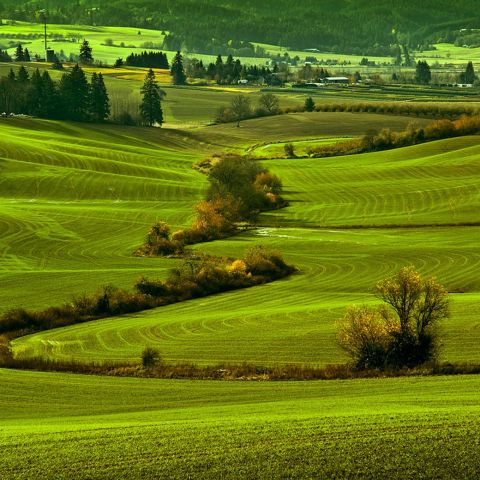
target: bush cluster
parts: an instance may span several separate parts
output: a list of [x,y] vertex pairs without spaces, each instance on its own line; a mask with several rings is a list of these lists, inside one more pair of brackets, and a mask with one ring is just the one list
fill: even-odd
[[176,256],[184,253],[184,243],[176,239],[172,239],[170,233],[170,227],[164,222],[158,222],[152,226],[145,239],[144,245],[136,252],[137,255],[148,256]]
[[138,294],[134,294],[111,286],[107,286],[92,295],[83,295],[74,299],[70,302],[60,306],[50,307],[41,311],[31,311],[21,308],[13,309],[0,316],[0,333],[9,333],[14,332],[18,335],[26,334],[32,331],[39,331],[53,329],[100,318],[136,312],[157,306],[151,298]]
[[28,311],[24,309],[12,309],[0,317],[0,334],[10,334],[16,336],[24,335],[32,332],[53,329],[92,320],[136,312],[207,295],[261,284],[285,277],[294,272],[295,268],[285,263],[278,253],[259,247],[247,251],[244,259],[233,260],[202,256],[186,258],[181,266],[173,270],[166,281],[150,280],[142,277],[135,283],[135,292],[130,292],[107,285],[92,295],[85,295],[75,298],[70,302],[60,306],[47,308],[41,311]]
[[207,198],[195,206],[196,214],[196,219],[189,229],[177,231],[171,236],[171,240],[179,244],[188,245],[229,237],[237,231],[240,224],[255,221],[260,212],[286,207],[289,203],[281,197],[283,186],[280,178],[266,169],[254,160],[234,154],[223,154],[214,156],[195,165],[198,170],[208,175],[210,185],[207,194]]
[[268,250],[262,247],[254,247],[247,251],[244,258],[234,260],[222,258],[203,256],[186,259],[180,267],[173,270],[167,280],[149,280],[143,277],[136,283],[135,287],[139,293],[159,299],[164,303],[172,303],[205,296],[213,294],[252,286],[273,281],[288,276],[294,272],[295,268],[285,262],[278,252]]

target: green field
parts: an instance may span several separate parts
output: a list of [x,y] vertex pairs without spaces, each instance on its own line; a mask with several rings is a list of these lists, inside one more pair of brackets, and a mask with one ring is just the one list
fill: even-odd
[[480,384],[478,376],[386,379],[319,382],[239,382],[181,381],[95,377],[8,371],[0,371],[0,469],[3,480],[78,479],[92,480],[217,478],[268,479],[281,478],[384,479],[424,478],[447,479],[456,478],[475,479],[480,475],[479,413],[478,393]]
[[[167,361],[205,364],[246,361],[258,364],[301,363],[320,365],[345,361],[335,342],[335,322],[348,304],[375,301],[370,290],[378,280],[407,264],[415,264],[424,274],[436,274],[452,293],[453,315],[444,328],[443,361],[478,361],[478,321],[473,308],[479,297],[477,238],[480,230],[478,223],[479,187],[477,174],[480,157],[478,137],[463,137],[382,153],[327,159],[283,159],[264,162],[283,179],[290,208],[262,216],[260,229],[223,241],[197,246],[200,251],[237,256],[254,243],[275,246],[301,271],[292,278],[269,285],[188,302],[138,314],[42,333],[14,341],[17,355],[96,361],[107,360],[135,361],[146,344],[158,346]],[[39,308],[68,301],[73,295],[91,292],[108,283],[128,288],[140,274],[163,278],[176,261],[131,257],[152,222],[165,218],[174,228],[189,225],[193,204],[202,196],[206,183],[204,177],[191,168],[191,163],[204,155],[229,147],[238,151],[274,138],[285,141],[341,135],[359,135],[364,128],[385,125],[389,117],[369,114],[316,113],[291,115],[243,122],[243,126],[222,125],[185,131],[140,129],[106,126],[93,127],[27,120],[2,123],[2,221],[8,234],[2,238],[2,310],[15,306]],[[392,116],[390,125],[403,128],[410,119]]]
[[[245,362],[262,366],[293,364],[323,366],[347,361],[335,340],[335,323],[349,304],[375,303],[372,285],[406,265],[413,264],[424,274],[434,274],[451,291],[452,315],[441,328],[441,361],[480,363],[478,304],[480,297],[479,263],[480,144],[476,135],[384,152],[325,159],[270,159],[263,164],[282,178],[289,208],[261,215],[258,229],[227,239],[193,247],[215,255],[240,256],[249,246],[262,244],[277,248],[300,270],[295,276],[274,283],[185,302],[147,311],[17,338],[13,343],[15,355],[87,362],[138,362],[145,345],[158,347],[165,362],[205,365]],[[182,381],[40,373],[0,369],[0,471],[2,480],[69,479],[154,479],[399,478],[477,478],[480,474],[478,376],[430,377],[311,382],[258,382]],[[289,141],[301,148],[314,143],[361,135],[370,128],[404,129],[412,118],[371,114],[335,113],[304,113],[245,121],[239,129],[231,124],[178,129],[155,129],[67,123],[29,119],[0,119],[0,312],[13,307],[46,308],[111,283],[128,289],[140,275],[164,278],[178,260],[133,257],[152,222],[165,219],[175,229],[191,223],[193,204],[203,197],[207,181],[191,164],[209,155],[226,150],[240,152],[266,150],[270,155]]]

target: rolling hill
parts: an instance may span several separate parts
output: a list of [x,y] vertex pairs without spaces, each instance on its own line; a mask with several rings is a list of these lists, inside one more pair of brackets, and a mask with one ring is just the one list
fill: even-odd
[[[18,355],[94,361],[111,360],[135,360],[146,344],[158,346],[167,361],[205,364],[248,361],[256,364],[301,363],[320,365],[345,361],[335,342],[335,321],[348,304],[376,301],[370,292],[376,282],[404,265],[413,264],[425,274],[435,274],[453,293],[453,316],[445,325],[443,360],[478,361],[478,322],[472,310],[480,291],[477,274],[479,259],[476,244],[480,229],[478,225],[479,186],[476,176],[480,155],[477,137],[464,137],[379,153],[328,159],[282,159],[265,161],[270,170],[282,176],[290,208],[261,216],[260,229],[227,240],[196,246],[199,250],[220,255],[240,255],[252,244],[263,244],[278,248],[301,272],[291,279],[239,292],[228,293],[147,312],[38,334],[13,342]],[[190,168],[193,161],[222,147],[242,149],[274,136],[285,141],[329,135],[353,134],[366,126],[387,121],[383,116],[367,114],[321,114],[275,117],[279,125],[272,130],[271,119],[244,122],[244,127],[218,126],[186,131],[135,129],[107,126],[94,127],[27,120],[5,125],[2,149],[2,221],[9,235],[3,237],[2,307],[22,306],[38,308],[61,302],[109,283],[128,288],[138,276],[163,277],[176,261],[131,257],[152,222],[164,218],[175,227],[189,224],[193,205],[202,195],[206,179]],[[277,135],[275,129],[287,131],[292,120],[297,124],[290,134]],[[29,293],[25,296],[24,285],[29,284]]]

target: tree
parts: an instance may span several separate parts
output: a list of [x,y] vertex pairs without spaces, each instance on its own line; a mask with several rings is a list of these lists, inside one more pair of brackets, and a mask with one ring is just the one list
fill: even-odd
[[150,69],[145,78],[144,84],[141,90],[143,97],[140,107],[140,112],[143,119],[148,126],[152,126],[157,123],[161,126],[164,122],[163,115],[163,111],[161,105],[161,101],[164,94],[161,90],[156,80],[155,75],[152,69]]
[[101,73],[93,73],[90,86],[90,111],[93,121],[102,122],[107,119],[110,113],[110,106],[108,93]]
[[279,112],[279,98],[271,93],[266,93],[268,94],[264,94],[260,97],[259,102],[260,107],[270,114],[275,114]]
[[429,84],[431,80],[431,73],[430,68],[427,62],[425,61],[420,61],[417,63],[416,70],[415,79],[417,83],[425,85]]
[[92,49],[89,44],[89,43],[85,38],[80,48],[79,61],[80,63],[88,65],[93,63],[93,60]]
[[116,62],[115,60],[114,68],[119,68],[123,67],[124,63],[123,59],[121,58],[117,58]]
[[24,54],[24,61],[26,62],[30,62],[31,60],[30,54],[28,49],[26,48],[25,47]]
[[446,289],[433,278],[423,279],[419,273],[412,267],[404,267],[397,274],[378,283],[376,287],[376,293],[378,297],[391,307],[397,316],[401,332],[420,338],[425,335],[433,324],[444,318],[448,317],[448,301]]
[[186,76],[183,64],[183,58],[179,50],[178,51],[172,63],[171,69],[171,73],[172,79],[174,85],[185,85],[187,77]]
[[473,64],[470,60],[470,62],[468,62],[464,76],[465,81],[464,83],[468,84],[472,84],[476,81],[476,77]]
[[17,75],[17,81],[21,84],[26,84],[28,83],[30,79],[27,69],[22,65],[19,69]]
[[90,88],[84,72],[78,64],[76,64],[69,73],[65,73],[60,81],[59,90],[62,103],[64,117],[69,120],[80,121],[85,121],[89,119],[90,110],[89,99]]
[[413,367],[434,359],[436,354],[437,334],[436,325],[449,314],[448,292],[434,277],[424,278],[412,267],[404,267],[395,275],[379,282],[376,287],[376,296],[385,303],[378,308],[366,307],[350,307],[340,324],[339,337],[340,345],[352,358],[358,368]]
[[230,107],[234,117],[237,123],[237,127],[240,127],[240,121],[251,116],[252,110],[250,99],[245,95],[240,94],[234,97],[231,102]]
[[304,107],[306,112],[313,112],[315,107],[315,103],[312,97],[308,97],[305,101]]
[[15,61],[20,62],[24,61],[24,53],[23,48],[21,44],[18,44],[18,45],[15,52]]
[[234,201],[236,205],[235,209],[239,216],[239,219],[244,220],[254,218],[265,204],[265,193],[258,190],[254,184],[258,176],[266,171],[259,163],[253,160],[232,154],[227,154],[221,158],[218,162],[213,165],[208,177],[210,185],[207,195],[209,201],[214,201],[219,198],[226,199],[230,198]]

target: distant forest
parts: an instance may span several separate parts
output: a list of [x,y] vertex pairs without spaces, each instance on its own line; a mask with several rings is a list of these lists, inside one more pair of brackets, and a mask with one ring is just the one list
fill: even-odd
[[127,26],[157,29],[169,33],[168,46],[174,50],[180,48],[198,52],[223,53],[219,48],[245,41],[281,45],[290,49],[311,49],[367,55],[392,55],[392,46],[398,43],[414,48],[420,48],[439,41],[454,42],[470,33],[470,29],[480,29],[480,11],[477,0],[462,0],[456,3],[449,0],[423,0],[419,2],[407,0],[320,0],[299,2],[295,0],[114,0],[107,2],[96,0],[0,0],[0,15],[5,18],[32,21],[40,8],[46,8],[49,13],[49,21],[53,23],[66,23]]

